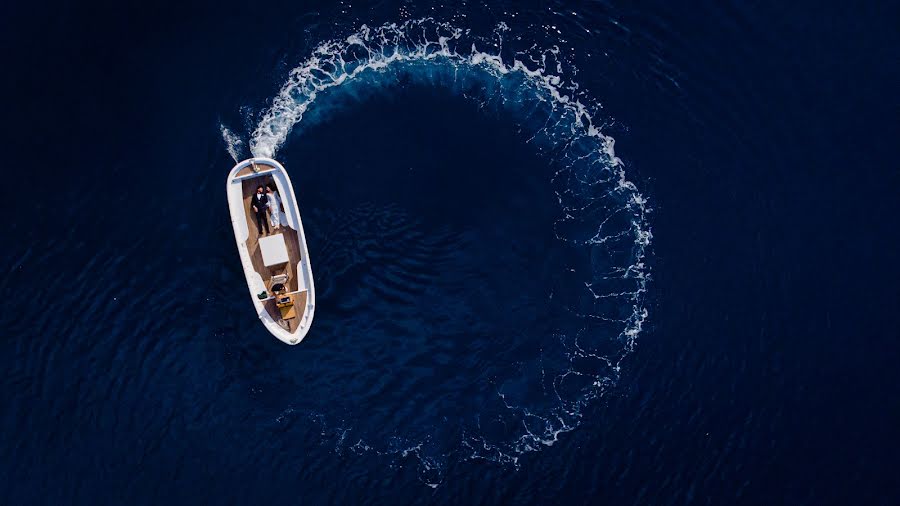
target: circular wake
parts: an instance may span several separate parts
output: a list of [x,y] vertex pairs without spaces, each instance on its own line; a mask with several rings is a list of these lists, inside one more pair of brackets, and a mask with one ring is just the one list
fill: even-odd
[[[507,42],[509,29],[503,23],[486,39],[450,24],[424,19],[373,27],[364,26],[346,38],[322,43],[291,74],[254,130],[249,143],[253,155],[273,157],[289,136],[319,123],[337,109],[351,105],[371,94],[409,84],[437,87],[476,102],[481,107],[502,111],[553,168],[546,178],[547,190],[554,195],[558,208],[552,234],[558,244],[578,254],[555,273],[545,301],[553,317],[550,330],[521,329],[528,353],[507,367],[497,368],[490,384],[492,398],[479,402],[479,410],[443,419],[430,433],[399,434],[380,440],[387,431],[367,431],[365,417],[334,420],[315,410],[300,415],[292,405],[279,415],[276,424],[290,417],[311,420],[333,439],[337,451],[369,452],[400,457],[418,456],[422,478],[431,485],[440,482],[440,470],[448,458],[489,460],[517,465],[521,454],[546,448],[583,422],[583,408],[603,395],[619,378],[622,361],[633,349],[648,313],[643,304],[650,272],[644,261],[652,237],[647,219],[648,205],[633,183],[627,179],[622,161],[614,153],[614,139],[603,133],[595,111],[600,109],[572,79],[556,48],[516,48]],[[403,246],[403,251],[421,251],[423,260],[437,254],[442,246],[457,239],[440,236]],[[356,217],[355,238],[370,236],[377,248],[379,233]],[[389,231],[406,227],[411,218],[400,215],[389,221]],[[398,271],[395,278],[411,279],[401,266],[388,266],[385,272]],[[229,132],[226,140],[231,147],[237,144]]]

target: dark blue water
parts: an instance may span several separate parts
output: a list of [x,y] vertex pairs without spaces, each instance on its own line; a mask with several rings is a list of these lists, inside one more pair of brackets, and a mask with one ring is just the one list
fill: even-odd
[[[328,5],[13,5],[3,7],[6,175],[1,328],[0,504],[518,503],[583,504],[894,504],[900,496],[894,473],[898,434],[896,215],[897,9],[894,4],[822,5],[541,2],[512,4],[349,2]],[[229,222],[223,182],[235,159],[272,154],[288,168],[300,203],[317,290],[316,322],[301,346],[287,347],[269,335],[253,314]]]

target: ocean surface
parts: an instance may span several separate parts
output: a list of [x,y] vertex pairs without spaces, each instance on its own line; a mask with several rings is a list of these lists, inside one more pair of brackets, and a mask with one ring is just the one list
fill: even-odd
[[[898,8],[897,3],[661,2],[229,2],[7,4],[2,9],[4,163],[0,340],[0,504],[791,504],[898,504],[896,469],[900,421],[897,266]],[[299,346],[287,347],[268,333],[255,315],[233,239],[224,181],[234,163],[252,156],[276,157],[292,177],[304,225],[318,298],[313,328]]]

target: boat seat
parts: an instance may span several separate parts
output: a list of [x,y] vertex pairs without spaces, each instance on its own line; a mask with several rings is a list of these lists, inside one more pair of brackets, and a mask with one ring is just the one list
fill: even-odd
[[280,292],[285,290],[285,286],[284,284],[288,281],[289,277],[287,273],[283,273],[272,277],[270,281],[270,291],[275,293]]

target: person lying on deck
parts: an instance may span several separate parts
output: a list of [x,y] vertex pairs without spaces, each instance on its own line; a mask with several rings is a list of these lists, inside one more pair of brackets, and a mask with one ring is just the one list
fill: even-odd
[[263,186],[259,185],[256,190],[256,192],[251,198],[251,207],[256,216],[256,223],[259,235],[263,235],[262,229],[264,225],[267,235],[269,232],[269,226],[266,212],[269,204],[268,197],[265,195]]
[[267,190],[266,196],[268,197],[270,215],[270,219],[273,230],[277,231],[281,228],[283,214],[281,211],[281,200],[274,183],[270,183],[266,186]]

